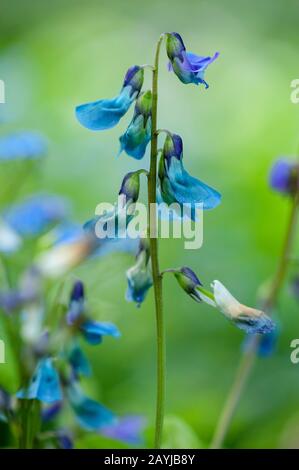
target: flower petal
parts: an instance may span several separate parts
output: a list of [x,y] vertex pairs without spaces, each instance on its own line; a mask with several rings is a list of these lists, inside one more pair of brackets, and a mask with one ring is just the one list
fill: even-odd
[[18,399],[36,399],[46,403],[53,403],[62,400],[62,394],[58,374],[56,370],[53,366],[51,358],[47,358],[39,361],[38,365],[30,383],[28,389],[21,389],[17,394]]

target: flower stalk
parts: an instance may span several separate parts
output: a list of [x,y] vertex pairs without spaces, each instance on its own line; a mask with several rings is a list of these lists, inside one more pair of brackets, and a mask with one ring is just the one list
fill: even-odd
[[[212,440],[211,449],[217,449],[222,447],[232,420],[237,407],[256,360],[256,352],[259,346],[260,338],[256,335],[251,348],[243,354],[237,369],[236,375],[223,408]],[[283,285],[291,258],[292,249],[295,232],[297,226],[299,202],[299,190],[297,190],[293,198],[284,240],[276,272],[267,295],[262,304],[262,308],[266,313],[270,314],[275,304],[280,291]]]
[[163,427],[165,395],[165,352],[164,329],[163,310],[162,287],[162,277],[159,268],[157,230],[156,198],[157,188],[157,166],[158,144],[157,121],[158,87],[158,78],[159,58],[160,48],[164,35],[162,34],[159,39],[157,44],[152,79],[152,118],[151,141],[150,164],[150,169],[148,177],[148,196],[149,218],[149,234],[153,281],[155,302],[156,318],[157,346],[157,382],[156,415],[155,436],[154,447],[159,449],[161,446]]

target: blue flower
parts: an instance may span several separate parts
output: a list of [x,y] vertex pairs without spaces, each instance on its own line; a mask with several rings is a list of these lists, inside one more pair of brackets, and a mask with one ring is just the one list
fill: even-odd
[[53,403],[62,400],[62,394],[59,380],[59,376],[56,370],[53,366],[51,358],[40,359],[35,372],[33,376],[27,389],[21,389],[17,394],[18,399],[36,399],[45,403]]
[[40,135],[36,133],[32,132],[22,132],[18,133],[5,136],[0,138],[0,162],[4,161],[17,160],[34,160],[44,156],[47,147],[45,139]]
[[46,423],[56,418],[60,412],[62,408],[62,402],[60,401],[52,403],[48,406],[43,407],[42,410],[41,415],[42,421]]
[[80,330],[84,338],[89,344],[94,345],[100,344],[103,340],[103,336],[111,336],[116,338],[120,337],[120,333],[118,329],[114,324],[107,322],[100,322],[91,320],[87,320],[80,324]]
[[130,445],[140,445],[144,442],[141,433],[145,426],[145,419],[140,416],[126,416],[118,419],[115,423],[105,427],[101,429],[100,433],[105,436],[109,438],[121,441]]
[[159,190],[160,196],[167,205],[178,204],[181,211],[188,209],[187,215],[194,219],[196,218],[195,210],[197,205],[201,205],[202,209],[213,209],[221,202],[221,195],[214,189],[197,179],[193,177],[184,169],[183,162],[183,145],[181,137],[175,134],[167,135],[165,142],[159,164],[159,181],[160,185]]
[[67,389],[67,393],[70,404],[81,427],[87,430],[98,430],[105,426],[110,425],[115,422],[116,419],[113,413],[105,407],[96,401],[85,396],[77,383],[72,383]]
[[173,272],[179,284],[187,294],[191,296],[192,299],[200,303],[202,299],[199,291],[197,288],[202,285],[201,281],[199,280],[197,276],[189,267],[183,267],[178,269],[172,270],[168,270]]
[[285,159],[278,159],[274,164],[271,170],[269,179],[269,183],[272,188],[280,193],[289,195],[295,192],[298,187],[298,176],[299,168],[296,162]]
[[142,88],[144,72],[143,68],[138,66],[132,66],[127,72],[124,81],[123,86],[119,95],[112,99],[105,99],[81,105],[76,108],[76,115],[79,122],[85,127],[91,130],[104,130],[115,126],[128,110],[132,103],[138,96]]
[[[276,348],[277,344],[278,336],[278,332],[279,328],[275,328],[275,329],[268,333],[262,335],[258,342],[257,354],[263,358],[270,357],[274,352]],[[247,352],[253,348],[256,343],[256,335],[252,334],[247,334],[244,341],[242,345],[242,349]]]
[[73,437],[71,433],[68,430],[62,429],[59,430],[55,432],[55,437],[57,438],[57,442],[60,449],[73,449],[74,447]]
[[205,71],[210,64],[217,59],[220,53],[216,52],[213,57],[205,57],[199,56],[190,52],[187,52],[181,36],[177,33],[168,33],[167,36],[166,48],[168,57],[170,59],[169,70],[173,71],[181,81],[185,84],[193,83],[197,85],[202,84],[207,88],[209,86],[204,79],[204,75]]
[[99,248],[106,239],[114,240],[118,238],[125,238],[128,225],[134,216],[134,204],[138,201],[140,186],[140,174],[144,172],[144,170],[136,170],[138,171],[127,173],[123,179],[119,193],[118,201],[108,210],[104,210],[98,215],[85,223],[83,227],[86,233],[91,234],[98,242]]
[[90,376],[91,374],[91,367],[89,362],[87,358],[78,344],[74,343],[73,343],[69,349],[67,353],[68,360],[71,366],[76,377],[81,376]]
[[67,205],[64,199],[53,195],[37,194],[30,197],[23,202],[9,207],[4,213],[3,217],[7,224],[13,228],[18,233],[22,236],[27,237],[39,235],[47,230],[51,228],[51,226],[61,221],[67,215]]
[[138,308],[144,300],[148,291],[153,284],[150,255],[149,248],[149,243],[147,238],[145,238],[140,240],[139,252],[137,254],[135,263],[132,267],[127,270],[126,275],[128,283],[128,286],[126,294],[126,300],[136,302]]
[[144,156],[147,146],[151,139],[151,122],[152,100],[152,96],[151,91],[147,91],[139,96],[136,102],[133,118],[126,131],[120,138],[120,152],[125,151],[130,156],[139,160]]
[[[120,333],[117,327],[111,323],[107,322],[100,322],[90,319],[86,314],[84,292],[84,287],[82,281],[76,281],[72,289],[69,307],[67,314],[67,324],[75,326],[89,344],[96,345],[101,343],[103,339],[103,336],[108,336],[119,337]],[[81,374],[83,369],[87,371],[86,359],[83,356],[82,351],[75,348],[73,360],[74,360],[74,365],[81,368]]]

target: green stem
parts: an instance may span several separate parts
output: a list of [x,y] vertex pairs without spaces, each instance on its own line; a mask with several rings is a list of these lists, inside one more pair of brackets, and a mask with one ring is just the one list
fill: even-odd
[[[255,340],[251,348],[242,356],[232,385],[220,416],[212,441],[211,448],[221,448],[223,444],[230,425],[235,412],[248,379],[255,363],[257,349],[259,345],[260,338],[255,335]],[[292,205],[288,221],[281,253],[278,264],[276,273],[274,277],[268,294],[262,305],[263,310],[270,314],[284,281],[287,271],[288,265],[290,262],[293,243],[298,216],[299,198],[299,191],[297,191],[292,201]]]
[[157,128],[157,114],[158,92],[158,73],[160,48],[164,35],[161,35],[157,44],[152,82],[152,119],[151,142],[150,169],[148,177],[148,199],[149,221],[149,232],[150,248],[155,302],[156,320],[157,342],[157,391],[156,414],[155,437],[154,447],[158,449],[161,447],[162,434],[163,430],[165,392],[165,355],[164,332],[162,292],[162,278],[159,268],[158,251],[157,228],[156,199],[157,173],[157,158],[158,152],[157,143],[158,139]]

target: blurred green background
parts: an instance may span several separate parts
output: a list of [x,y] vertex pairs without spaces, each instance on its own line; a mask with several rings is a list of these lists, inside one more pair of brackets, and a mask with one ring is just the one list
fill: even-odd
[[[125,71],[133,64],[152,63],[155,44],[162,31],[176,31],[181,34],[188,49],[203,55],[220,51],[220,57],[207,71],[208,91],[191,85],[184,86],[166,70],[166,53],[162,50],[159,89],[159,126],[179,133],[184,139],[185,166],[191,173],[218,189],[223,194],[223,203],[214,211],[204,214],[204,246],[198,251],[184,250],[182,241],[161,241],[161,267],[188,265],[196,271],[206,286],[214,279],[219,279],[244,303],[255,305],[258,287],[274,273],[289,207],[287,201],[272,192],[267,183],[269,167],[277,155],[294,155],[298,143],[299,107],[290,102],[290,81],[299,76],[298,61],[298,3],[294,0],[283,1],[191,0],[153,0],[149,1],[73,0],[0,0],[0,78],[6,82],[6,105],[0,105],[1,134],[17,129],[38,129],[49,139],[49,154],[32,189],[59,193],[72,199],[74,217],[82,223],[92,215],[97,204],[102,201],[114,201],[122,178],[126,172],[148,164],[148,157],[140,163],[124,155],[117,159],[118,139],[130,119],[128,114],[115,129],[101,133],[91,133],[75,121],[74,106],[103,97],[112,97],[119,91]],[[182,292],[172,278],[167,278],[165,285],[165,309],[167,336],[167,395],[166,414],[172,416],[166,429],[179,428],[183,435],[173,446],[208,446],[240,356],[243,334],[226,321],[216,310],[195,303]],[[89,348],[95,375],[86,385],[92,394],[119,414],[135,413],[145,415],[150,429],[153,424],[155,401],[155,321],[152,291],[140,309],[125,301],[125,271],[132,261],[128,255],[114,255],[84,264],[69,277],[79,276],[86,282],[89,303],[95,317],[116,322],[122,333],[120,341],[108,340],[99,348]],[[299,367],[290,362],[290,341],[298,336],[299,318],[298,306],[286,285],[277,308],[281,329],[277,351],[271,358],[259,360],[244,394],[226,441],[226,447],[247,448],[299,446]],[[104,445],[99,437],[89,436],[80,445],[93,447]],[[145,83],[150,84],[150,72]]]

